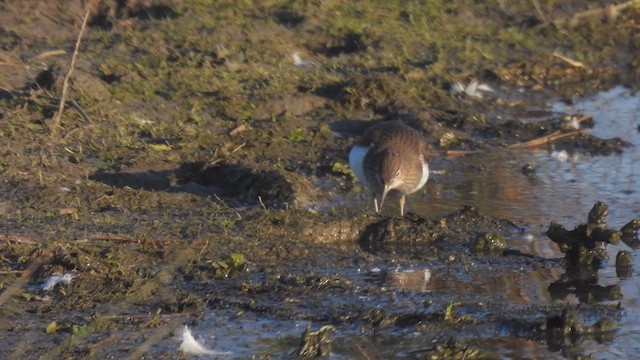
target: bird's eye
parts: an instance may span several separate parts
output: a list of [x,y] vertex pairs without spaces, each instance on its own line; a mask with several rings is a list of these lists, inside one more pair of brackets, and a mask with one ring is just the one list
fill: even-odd
[[395,175],[395,177],[399,177],[401,174],[401,170],[398,170]]

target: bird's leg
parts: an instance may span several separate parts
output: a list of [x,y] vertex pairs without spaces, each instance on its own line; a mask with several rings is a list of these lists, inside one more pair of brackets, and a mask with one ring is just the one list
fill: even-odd
[[400,206],[401,216],[404,216],[404,211],[405,199],[405,195],[401,195],[400,200]]
[[379,213],[379,209],[380,210],[378,206],[377,198],[374,195],[374,201],[375,209],[376,213]]

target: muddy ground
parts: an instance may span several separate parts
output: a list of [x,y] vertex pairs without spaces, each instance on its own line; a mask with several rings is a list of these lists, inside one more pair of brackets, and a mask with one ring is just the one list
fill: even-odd
[[[585,9],[583,1],[508,2],[432,1],[422,4],[401,1],[375,5],[350,1],[261,2],[157,0],[103,1],[64,1],[0,0],[0,180],[0,352],[2,358],[174,358],[179,355],[174,333],[216,311],[313,322],[315,330],[323,325],[360,327],[365,337],[379,329],[417,331],[440,345],[407,356],[415,358],[493,358],[492,352],[482,348],[482,334],[499,327],[513,336],[545,342],[567,357],[579,356],[571,348],[579,337],[608,334],[607,320],[620,315],[620,309],[586,301],[577,308],[564,305],[507,309],[500,304],[457,303],[458,309],[476,314],[474,321],[447,312],[449,301],[433,301],[422,307],[386,312],[380,302],[355,302],[327,308],[326,301],[335,296],[389,298],[385,288],[366,287],[341,274],[342,269],[366,268],[375,264],[410,264],[420,260],[461,269],[480,263],[498,267],[565,267],[564,259],[542,259],[505,248],[495,237],[509,238],[527,225],[489,218],[468,207],[438,219],[410,214],[403,219],[390,212],[378,217],[361,204],[344,203],[345,195],[362,190],[347,168],[349,143],[373,121],[398,118],[423,132],[432,146],[434,158],[475,151],[528,151],[533,146],[545,148],[548,135],[555,145],[601,156],[624,150],[626,144],[618,139],[598,139],[571,129],[567,116],[551,116],[544,122],[522,123],[519,117],[532,114],[531,99],[559,98],[567,101],[620,83],[637,89],[640,70],[638,57],[640,8],[600,1]],[[349,343],[339,331],[306,352],[310,357],[329,348],[355,358],[377,358],[375,340]],[[55,117],[85,10],[90,14],[70,81],[66,107],[59,121]],[[71,283],[44,292],[42,285],[52,274],[77,274]],[[455,83],[468,84],[475,79],[494,88],[493,92],[455,92]],[[576,284],[555,286],[559,299]],[[597,289],[600,298],[615,299],[615,291]],[[576,313],[594,320],[581,326]],[[588,125],[588,113],[573,116]],[[305,348],[293,343],[291,355]]]

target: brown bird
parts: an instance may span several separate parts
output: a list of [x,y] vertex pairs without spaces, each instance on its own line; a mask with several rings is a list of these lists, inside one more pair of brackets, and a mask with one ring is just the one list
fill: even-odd
[[[399,121],[384,121],[371,126],[357,143],[355,143],[349,154],[350,165],[357,177],[374,195],[375,210],[379,213],[389,192],[394,190],[400,194],[400,210],[402,217],[404,214],[405,196],[415,192],[424,186],[429,176],[429,169],[427,161],[429,155],[428,144],[424,137],[416,130]],[[377,196],[381,196],[379,207]]]

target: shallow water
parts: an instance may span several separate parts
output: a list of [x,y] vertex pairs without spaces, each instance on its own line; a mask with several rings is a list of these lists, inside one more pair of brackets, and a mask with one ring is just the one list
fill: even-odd
[[[560,153],[552,147],[514,152],[499,151],[451,159],[434,159],[432,167],[433,172],[424,194],[414,194],[406,201],[409,210],[429,217],[446,214],[465,204],[476,205],[482,214],[512,220],[524,227],[523,234],[510,239],[510,246],[527,253],[553,258],[562,256],[556,246],[543,235],[551,221],[558,222],[570,229],[583,222],[594,203],[601,201],[609,205],[608,225],[617,229],[634,218],[640,218],[640,129],[640,98],[620,86],[608,91],[579,100],[571,106],[560,103],[550,104],[548,111],[592,115],[595,123],[592,134],[602,138],[619,137],[633,144],[620,155],[592,156],[582,153]],[[369,269],[345,269],[340,274],[365,287],[385,288],[394,294],[394,301],[389,301],[387,295],[353,299],[347,295],[331,299],[334,303],[355,306],[360,302],[376,302],[387,311],[421,306],[423,299],[470,301],[480,304],[505,303],[518,306],[551,304],[556,301],[579,303],[579,299],[572,297],[557,299],[549,293],[548,285],[560,279],[564,270],[556,267],[542,267],[535,269],[503,268],[498,274],[490,264],[474,264],[473,269],[453,271],[448,267],[436,268],[427,263],[419,263],[406,267],[395,267],[386,263]],[[228,358],[245,358],[259,353],[290,354],[307,323],[303,322],[257,318],[250,314],[234,315],[215,311],[193,329],[194,334],[207,334],[217,350],[233,352]],[[606,341],[585,340],[577,349],[598,359],[634,358],[640,349],[640,283],[631,276],[617,277],[614,261],[610,261],[598,273],[598,286],[620,285],[623,296],[621,302],[624,314],[614,335]],[[413,358],[403,350],[428,348],[429,344],[410,332],[380,336],[373,345],[356,329],[340,329],[334,340],[335,359],[352,358],[347,343],[356,343],[385,358]],[[498,329],[486,341],[485,345],[502,354],[506,358],[523,357],[562,358],[561,354],[536,341],[507,336]],[[534,163],[538,166],[534,176],[527,176],[520,170],[526,163]],[[611,259],[620,250],[631,250],[622,245],[608,247]],[[636,267],[640,262],[640,253],[632,252]],[[355,202],[360,207],[365,200],[359,195]],[[326,269],[327,273],[335,273],[336,269]],[[398,211],[392,205],[388,211]]]
[[[596,156],[580,153],[562,153],[554,149],[506,153],[502,152],[470,156],[464,159],[445,160],[439,165],[442,172],[434,174],[426,194],[410,204],[413,210],[425,214],[443,214],[456,208],[461,204],[474,204],[485,214],[508,219],[527,225],[527,234],[520,239],[512,239],[512,246],[526,252],[547,257],[561,256],[556,246],[543,235],[551,221],[558,222],[570,229],[586,220],[586,216],[595,202],[601,201],[609,205],[608,225],[613,228],[619,228],[634,218],[640,218],[640,100],[639,96],[622,87],[617,87],[596,95],[577,100],[572,106],[559,102],[549,105],[553,112],[591,115],[594,120],[593,135],[603,138],[618,137],[632,144],[619,155]],[[615,261],[611,259],[599,273],[598,285],[620,284],[624,296],[621,302],[625,315],[612,342],[604,345],[590,340],[581,345],[585,353],[592,353],[597,359],[633,358],[640,348],[640,284],[632,276],[620,278],[615,274]],[[529,278],[521,282],[511,282],[509,291],[516,300],[517,295],[529,288],[535,288],[537,296],[525,298],[534,303],[545,299],[546,286],[557,274],[550,276],[528,274]],[[533,179],[524,175],[520,169],[526,163],[534,163],[538,166]],[[625,244],[607,247],[610,259],[620,250],[630,250]],[[640,252],[632,252],[636,268],[640,263]]]
[[[594,120],[593,135],[602,138],[618,137],[632,144],[619,155],[599,156],[577,153],[563,154],[552,147],[545,151],[477,155],[462,160],[448,160],[442,163],[443,175],[436,174],[424,198],[414,209],[422,213],[436,213],[442,208],[449,211],[461,204],[475,204],[483,213],[528,224],[528,234],[521,239],[513,239],[512,246],[526,252],[549,257],[559,256],[558,249],[543,235],[551,221],[558,222],[569,229],[586,221],[586,215],[597,200],[609,205],[608,225],[613,228],[619,228],[631,220],[640,217],[640,132],[640,96],[622,87],[617,87],[596,95],[577,100],[572,106],[557,102],[550,105],[552,112],[591,115]],[[598,285],[620,284],[623,296],[621,302],[625,315],[612,342],[603,345],[589,340],[582,344],[585,353],[591,353],[598,359],[634,358],[640,349],[640,284],[633,277],[619,278],[615,270],[615,254],[621,250],[632,250],[623,244],[608,247],[610,260],[599,273]],[[523,290],[522,284],[535,288],[546,288],[549,279],[542,276],[520,283],[513,282],[512,294]],[[521,172],[522,165],[533,162],[538,166],[534,178],[529,178]],[[633,254],[635,267],[640,263],[640,253],[636,250]],[[542,287],[535,287],[536,282]]]

